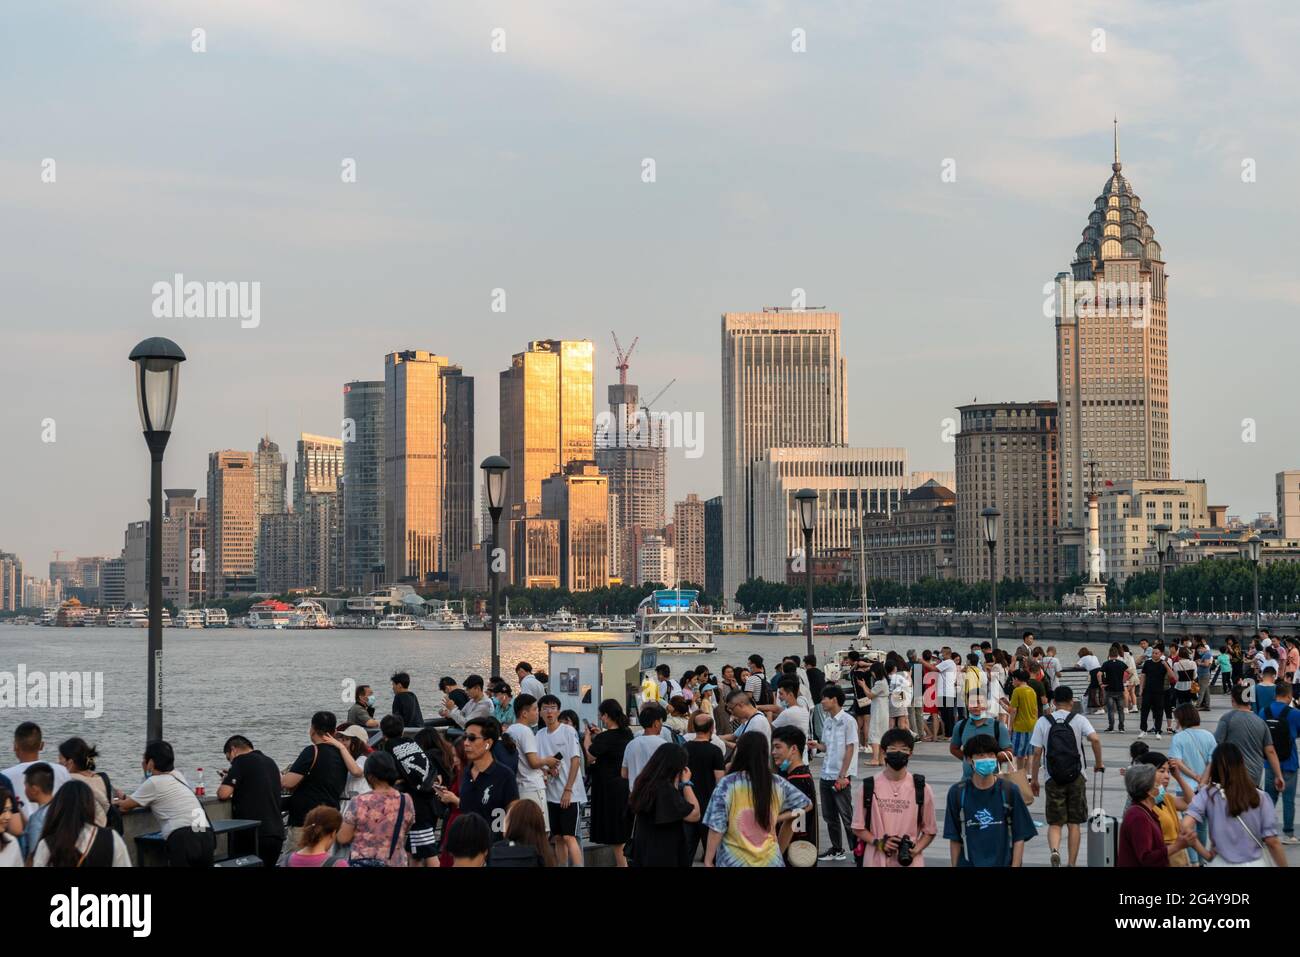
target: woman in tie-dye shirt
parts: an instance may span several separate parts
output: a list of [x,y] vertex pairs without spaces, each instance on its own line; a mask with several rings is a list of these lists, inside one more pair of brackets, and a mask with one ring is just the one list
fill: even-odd
[[780,867],[784,865],[776,834],[779,824],[811,806],[809,799],[792,784],[772,772],[767,738],[760,732],[748,732],[740,738],[732,764],[733,772],[717,783],[703,820],[709,832],[704,866],[735,867]]

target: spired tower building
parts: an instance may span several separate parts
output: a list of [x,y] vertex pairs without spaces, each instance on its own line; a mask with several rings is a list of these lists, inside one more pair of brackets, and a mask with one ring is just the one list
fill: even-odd
[[1144,478],[1169,479],[1171,471],[1165,264],[1146,212],[1121,171],[1116,123],[1112,173],[1090,213],[1069,272],[1056,275],[1055,294],[1059,430],[1059,500],[1061,560],[1060,575],[1067,576],[1087,572],[1085,538],[1092,466],[1097,483]]

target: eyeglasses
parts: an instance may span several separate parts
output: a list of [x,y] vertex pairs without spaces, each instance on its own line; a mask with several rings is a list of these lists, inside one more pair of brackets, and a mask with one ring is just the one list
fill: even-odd
[[462,739],[467,742],[477,742],[487,740],[482,736],[470,734],[465,734]]

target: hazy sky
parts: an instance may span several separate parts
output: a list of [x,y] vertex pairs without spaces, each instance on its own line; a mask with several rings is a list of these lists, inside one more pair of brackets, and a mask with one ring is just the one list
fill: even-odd
[[[966,401],[1055,399],[1054,327],[1043,314],[1044,284],[1069,263],[1092,203],[1110,174],[1112,114],[1119,114],[1122,160],[1167,259],[1174,475],[1209,479],[1210,498],[1245,516],[1273,508],[1273,472],[1298,465],[1292,373],[1297,343],[1296,239],[1300,13],[1293,3],[739,2],[705,0],[479,3],[312,0],[108,0],[11,4],[0,40],[0,281],[3,285],[0,550],[15,550],[39,577],[56,547],[74,554],[117,554],[126,522],[147,516],[148,456],[140,435],[127,352],[144,336],[169,335],[189,353],[164,484],[203,488],[208,450],[252,447],[266,428],[290,457],[299,431],[338,434],[344,380],[381,378],[385,352],[418,347],[449,355],[477,379],[477,458],[497,452],[497,375],[530,338],[590,338],[596,343],[598,408],[615,373],[610,330],[638,344],[629,377],[651,394],[676,377],[660,406],[704,416],[704,456],[670,455],[670,499],[721,492],[719,313],[790,303],[792,288],[844,316],[852,443],[907,447],[914,469],[954,467],[941,421]],[[194,280],[261,282],[261,325],[242,329],[237,319],[154,319],[151,286],[179,272]],[[492,289],[506,289],[507,312],[491,312]],[[356,159],[357,182],[341,182],[343,159]],[[192,52],[193,29],[206,29],[206,53]],[[1242,442],[1244,418],[1257,421],[1257,442]],[[642,183],[643,159],[655,159],[656,182]],[[1258,181],[1242,183],[1244,159],[1255,160]],[[55,160],[56,182],[41,182],[44,159]],[[956,160],[956,182],[940,181],[947,158]],[[56,442],[42,442],[44,419],[54,419]],[[792,52],[794,30],[805,30],[806,52]],[[495,28],[504,30],[506,52],[491,51]]]

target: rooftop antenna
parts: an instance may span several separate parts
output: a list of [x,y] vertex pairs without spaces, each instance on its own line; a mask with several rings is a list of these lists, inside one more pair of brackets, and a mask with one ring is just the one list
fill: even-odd
[[1113,119],[1114,158],[1112,167],[1115,172],[1119,172],[1122,167],[1119,154],[1118,137],[1118,126],[1117,115]]

